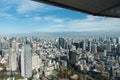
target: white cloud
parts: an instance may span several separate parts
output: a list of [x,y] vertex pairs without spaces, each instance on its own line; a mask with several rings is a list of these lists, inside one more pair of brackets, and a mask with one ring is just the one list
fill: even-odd
[[88,16],[84,19],[83,19],[79,20],[81,19],[76,20],[72,20],[66,24],[68,25],[66,26],[71,26],[68,28],[70,28],[76,31],[113,31],[120,30],[120,26],[119,21],[120,23],[120,19],[114,18],[110,18],[100,17],[92,16]]
[[32,19],[37,22],[42,20],[41,17],[36,16]]
[[49,21],[55,23],[62,23],[67,19],[63,18],[58,18],[50,16],[45,16],[47,17],[43,17],[43,20]]
[[12,15],[5,13],[0,13],[0,16],[5,17],[12,17]]
[[63,21],[59,24],[55,25],[57,24],[53,25],[53,28],[58,28],[58,31],[61,26],[62,29],[66,29],[66,31],[71,31],[69,30],[74,31],[120,31],[120,22],[119,24],[120,20],[120,19],[116,18],[108,18],[104,17],[92,16],[90,15],[88,16],[84,19],[72,19],[68,20],[62,19],[65,21]]
[[[7,10],[5,9],[9,10],[15,8],[17,12],[23,14],[33,12],[42,12],[51,10],[55,10],[56,9],[51,6],[48,7],[47,5],[40,3],[30,0],[10,0],[12,1],[5,0],[1,0],[0,3],[1,4],[3,5],[0,5],[0,7],[2,7],[0,11],[3,10]],[[7,7],[6,8],[6,6],[7,6]]]
[[1,14],[0,12],[0,17],[3,17],[9,19],[16,20],[16,16],[15,18],[13,15],[6,13],[2,12]]
[[55,7],[46,5],[47,4],[40,3],[30,0],[18,0],[18,2],[16,2],[17,6],[17,12],[20,13],[25,14],[23,13],[37,12],[44,12],[54,10],[56,10],[61,9],[59,8],[56,9]]
[[43,4],[38,3],[28,0],[22,0],[20,4],[18,5],[17,9],[18,13],[26,13],[39,10],[40,12],[40,9],[46,9]]

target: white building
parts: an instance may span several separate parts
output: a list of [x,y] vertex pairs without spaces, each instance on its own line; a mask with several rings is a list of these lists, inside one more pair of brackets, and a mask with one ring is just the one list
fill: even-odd
[[120,44],[120,37],[117,38],[117,43]]
[[9,58],[9,70],[11,71],[15,71],[17,68],[17,63],[15,50],[11,49],[10,51]]
[[23,52],[21,54],[21,74],[24,78],[28,78],[32,76],[32,58],[31,49],[30,45],[26,44],[25,44],[23,48]]
[[32,69],[39,68],[40,64],[42,64],[42,62],[38,55],[34,54],[33,56],[32,54]]

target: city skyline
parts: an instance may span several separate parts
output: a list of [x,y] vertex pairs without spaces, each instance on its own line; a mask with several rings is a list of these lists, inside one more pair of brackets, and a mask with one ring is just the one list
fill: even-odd
[[22,1],[17,0],[13,0],[9,2],[6,0],[1,0],[0,5],[1,3],[0,8],[1,8],[0,11],[0,34],[11,34],[22,33],[39,32],[50,32],[73,31],[81,32],[90,31],[115,31],[119,32],[120,28],[119,29],[120,23],[119,25],[120,19],[118,18],[111,18],[94,16],[78,12],[61,8],[60,8],[53,6],[40,3],[34,2],[35,1],[25,0],[20,0]]
[[32,38],[26,37],[21,37],[19,38],[15,37],[9,38],[11,37],[4,38],[6,37],[2,37],[1,39],[0,37],[0,79],[3,80],[19,80],[17,79],[24,80],[35,80],[33,79],[42,80],[59,80],[58,78],[60,78],[60,80],[73,80],[73,79],[78,80],[112,80],[110,79],[116,80],[120,80],[120,37],[114,37],[110,38],[106,37],[102,38],[103,37],[93,38],[89,38],[83,37],[85,38],[80,37],[72,38],[74,37],[68,38],[56,38],[50,37],[52,38],[48,38],[30,37]]
[[[102,15],[106,14],[107,6],[110,7],[108,4],[100,3],[103,12],[99,11],[100,7],[99,9],[98,3],[95,8],[94,3],[92,5],[90,1],[84,1],[89,8],[85,7],[81,4],[73,4],[74,0],[66,0],[70,5],[74,6],[78,9],[76,6],[82,6],[87,9],[96,11],[101,14],[102,17],[98,16],[95,16],[67,9],[54,6],[33,1],[34,0],[10,0],[12,1],[5,0],[1,0],[0,3],[0,80],[120,80],[120,22],[120,18],[106,17]],[[104,3],[115,3],[112,0]],[[75,2],[81,3],[82,0],[79,1],[75,0]],[[114,10],[110,9],[111,15]],[[103,6],[106,7],[104,12]],[[51,2],[55,0],[47,0]],[[112,7],[119,6],[120,5],[116,5]],[[60,0],[56,0],[58,1],[63,2]],[[92,1],[97,2],[97,0]],[[118,15],[120,11],[119,9]],[[98,9],[93,9],[96,8]]]

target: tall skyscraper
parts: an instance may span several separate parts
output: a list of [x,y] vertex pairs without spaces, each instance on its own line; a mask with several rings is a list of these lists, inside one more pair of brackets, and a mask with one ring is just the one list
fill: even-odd
[[97,45],[95,44],[93,45],[92,46],[92,53],[96,54],[97,52]]
[[74,50],[72,51],[70,51],[69,54],[69,58],[70,64],[75,64],[76,62],[76,56],[77,52]]
[[9,61],[9,67],[10,71],[15,71],[17,69],[17,65],[16,54],[15,50],[11,49],[10,48]]
[[117,40],[117,44],[120,44],[120,37],[118,37]]
[[30,78],[32,75],[32,59],[31,46],[28,44],[24,44],[23,51],[21,54],[21,75],[25,78]]
[[82,41],[80,44],[80,48],[82,48],[82,50],[86,50],[86,45],[85,41]]
[[105,50],[104,49],[103,56],[106,56],[107,55],[107,51]]
[[111,41],[109,39],[106,44],[106,48],[107,52],[111,52]]
[[83,43],[83,50],[86,50],[86,44],[84,40]]
[[120,56],[120,44],[117,45],[116,54]]
[[67,49],[67,45],[66,42],[64,38],[59,38],[58,42],[59,44],[59,48],[60,46],[65,49],[66,47]]
[[92,45],[91,41],[88,41],[88,51],[91,52],[91,49]]
[[112,39],[114,46],[117,42],[116,38],[113,38],[113,41]]

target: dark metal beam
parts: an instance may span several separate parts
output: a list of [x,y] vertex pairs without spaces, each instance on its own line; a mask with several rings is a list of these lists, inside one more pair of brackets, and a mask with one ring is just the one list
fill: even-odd
[[120,16],[116,15],[112,15],[104,14],[100,14],[111,9],[119,5],[120,5],[120,4],[116,4],[116,5],[110,7],[100,11],[101,12],[96,13],[85,10],[73,7],[72,7],[68,5],[63,4],[52,1],[48,0],[31,0],[34,1],[41,2],[42,3],[49,4],[60,7],[69,9],[77,11],[86,13],[96,16],[102,16],[106,17],[104,16],[109,17],[113,17],[120,18]]
[[112,9],[116,7],[120,6],[120,4],[115,4],[117,5],[114,5],[110,7],[100,11],[101,12],[99,12],[96,14],[100,14]]

